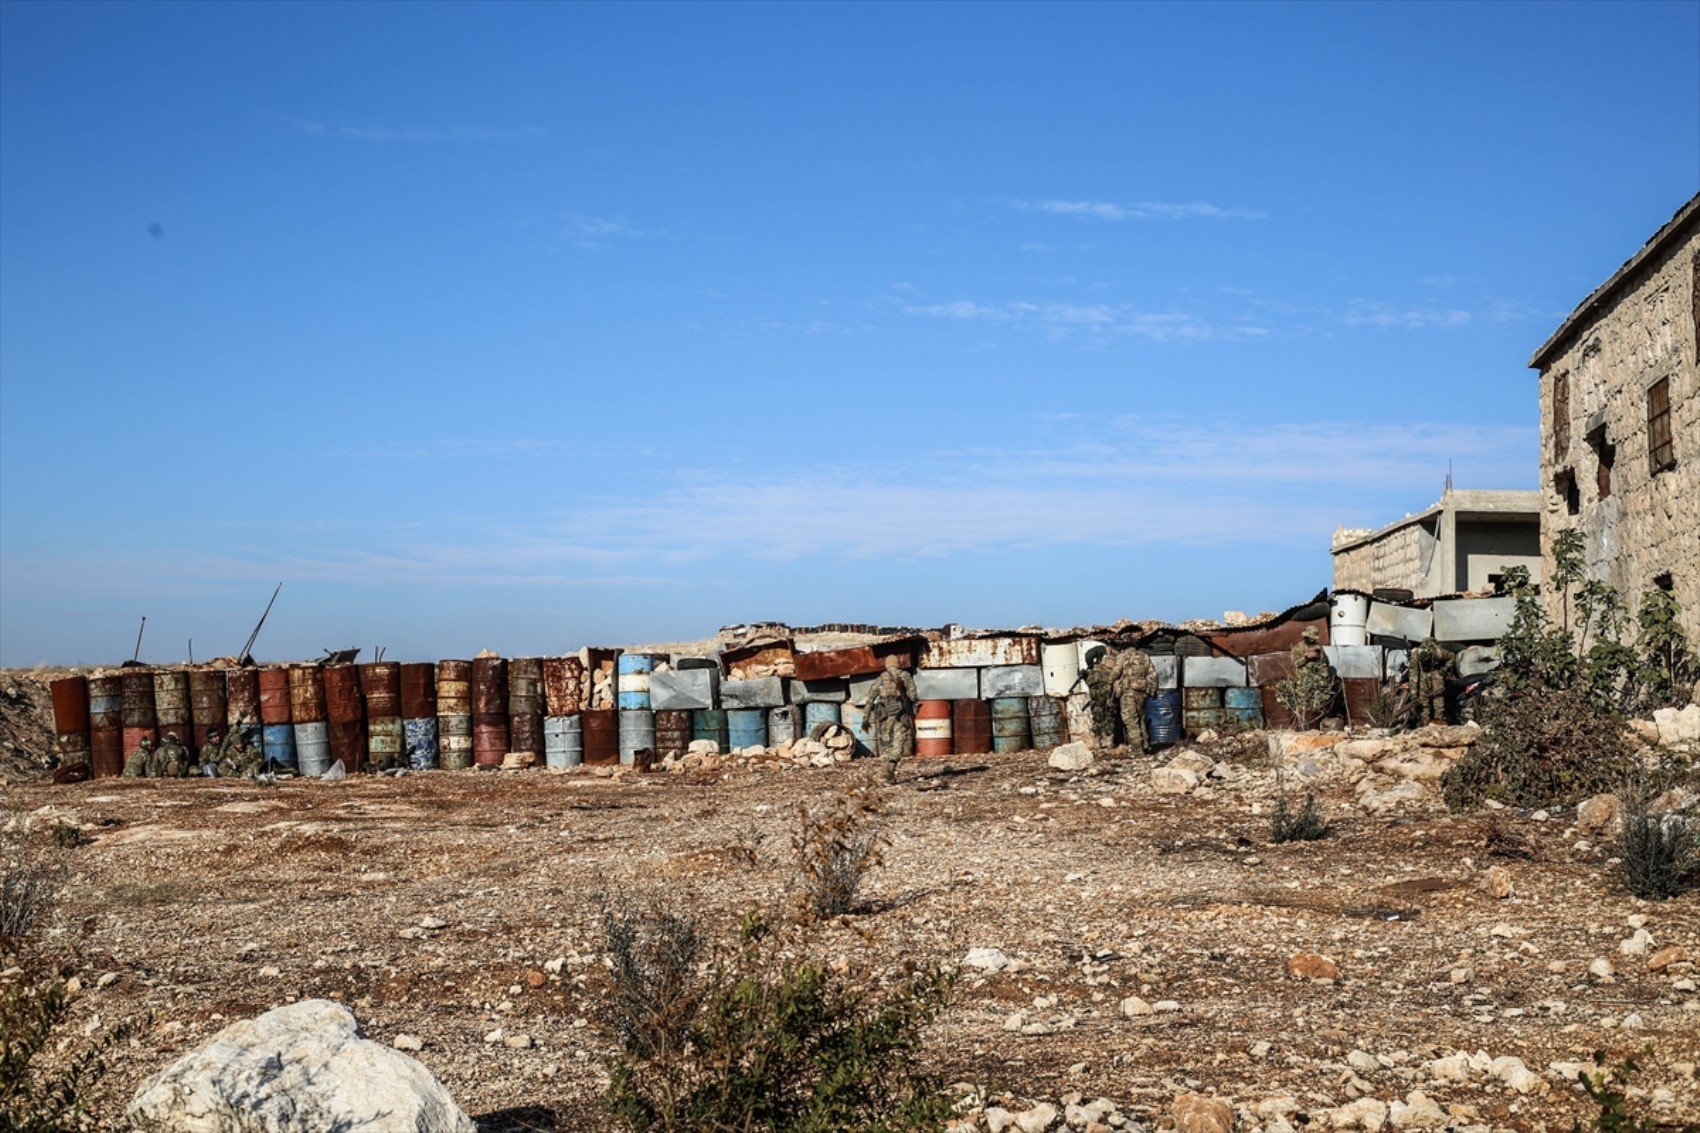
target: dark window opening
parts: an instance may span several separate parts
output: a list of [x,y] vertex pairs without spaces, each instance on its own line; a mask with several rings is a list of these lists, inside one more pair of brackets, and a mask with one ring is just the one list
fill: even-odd
[[1655,475],[1674,468],[1677,464],[1672,428],[1668,378],[1662,378],[1649,387],[1647,393],[1647,409],[1650,475]]
[[1552,391],[1551,438],[1554,461],[1567,457],[1570,428],[1570,382],[1568,372],[1561,372],[1554,377]]
[[1567,513],[1573,516],[1580,513],[1580,498],[1579,489],[1573,469],[1566,468],[1554,475],[1554,489],[1564,500]]
[[1660,590],[1670,594],[1674,589],[1674,578],[1672,572],[1663,572],[1653,577],[1653,585]]
[[1612,469],[1615,458],[1615,446],[1609,441],[1605,425],[1601,425],[1589,434],[1587,440],[1596,457],[1596,486],[1598,499],[1604,500],[1610,497],[1612,488],[1611,477]]

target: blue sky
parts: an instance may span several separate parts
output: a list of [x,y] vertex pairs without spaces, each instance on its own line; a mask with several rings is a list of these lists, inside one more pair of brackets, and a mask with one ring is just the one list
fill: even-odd
[[356,643],[415,658],[697,637],[742,619],[1052,625],[1283,607],[1328,584],[1331,529],[1384,523],[1434,501],[1451,460],[1461,487],[1534,486],[1535,346],[1700,185],[1700,4],[589,5],[0,4],[0,663],[109,662],[127,657],[138,617],[150,618],[144,657],[164,661],[238,648],[276,581],[286,584],[256,653],[283,658]]

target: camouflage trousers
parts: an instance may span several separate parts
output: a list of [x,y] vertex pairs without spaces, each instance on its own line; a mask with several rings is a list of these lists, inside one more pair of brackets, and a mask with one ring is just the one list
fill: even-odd
[[1123,693],[1118,700],[1119,711],[1128,745],[1138,742],[1142,751],[1149,751],[1151,747],[1144,708],[1147,697],[1143,692]]
[[874,720],[871,725],[876,755],[893,767],[903,758],[913,757],[915,748],[915,729],[913,716],[895,715]]

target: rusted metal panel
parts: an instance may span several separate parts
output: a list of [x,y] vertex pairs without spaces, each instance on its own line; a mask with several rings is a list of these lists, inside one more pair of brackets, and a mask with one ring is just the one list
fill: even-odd
[[896,657],[904,668],[914,668],[920,639],[910,638],[833,650],[814,652],[799,652],[795,659],[796,677],[810,681],[875,674],[885,668],[886,657]]
[[322,671],[315,666],[293,666],[288,670],[291,716],[294,723],[314,723],[328,720]]
[[1347,721],[1351,726],[1365,726],[1371,723],[1371,710],[1381,691],[1381,681],[1370,678],[1346,678],[1342,680]]
[[[326,715],[328,722],[334,725],[360,724],[366,717],[358,670],[354,665],[327,666],[322,671],[322,680],[325,692]],[[336,751],[336,733],[332,731],[333,756],[341,758],[343,753]]]
[[560,717],[577,715],[583,708],[583,691],[584,667],[577,657],[550,657],[543,659],[541,670],[546,715]]
[[784,681],[777,676],[758,679],[723,681],[720,686],[720,706],[730,709],[762,709],[779,707],[785,704]]
[[721,650],[719,656],[720,666],[727,677],[734,680],[755,679],[774,676],[787,677],[795,674],[796,649],[792,640],[788,638],[750,643]]
[[1300,642],[1304,629],[1314,626],[1319,630],[1321,642],[1326,643],[1330,640],[1326,612],[1321,617],[1310,619],[1295,618],[1279,623],[1236,631],[1209,631],[1201,635],[1216,653],[1243,658],[1272,653],[1288,648]]
[[400,667],[400,692],[403,718],[410,720],[420,720],[437,715],[435,686],[436,667],[433,663],[403,663]]
[[258,675],[260,722],[264,725],[278,725],[292,723],[289,687],[289,671],[284,668],[261,669]]
[[72,676],[53,681],[50,686],[50,693],[57,733],[88,733],[90,726],[90,711],[89,682],[85,676]]
[[1279,681],[1291,678],[1295,674],[1291,654],[1285,651],[1252,656],[1248,660],[1248,670],[1252,684],[1258,687],[1270,687]]
[[1280,702],[1273,684],[1263,686],[1259,689],[1266,726],[1272,729],[1289,729],[1295,726],[1295,722],[1290,712]]
[[1036,635],[1013,635],[1006,635],[945,639],[925,642],[920,652],[919,663],[922,668],[998,667],[1039,665],[1041,659],[1040,638]]

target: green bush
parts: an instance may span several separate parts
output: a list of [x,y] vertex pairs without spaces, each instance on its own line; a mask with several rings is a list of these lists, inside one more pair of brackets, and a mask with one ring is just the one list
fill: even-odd
[[1299,841],[1314,841],[1324,839],[1332,832],[1332,828],[1322,816],[1317,807],[1314,792],[1307,793],[1302,807],[1295,813],[1290,810],[1284,791],[1278,799],[1273,818],[1271,840],[1276,843]]
[[1462,811],[1489,800],[1516,807],[1570,806],[1592,795],[1614,791],[1636,772],[1620,719],[1598,707],[1583,688],[1574,688],[1516,692],[1484,703],[1480,709],[1485,729],[1467,755],[1447,770],[1441,781],[1442,794],[1449,808]]
[[1632,792],[1626,804],[1617,850],[1623,882],[1633,895],[1652,900],[1663,900],[1679,895],[1692,885],[1700,868],[1700,839],[1690,821],[1680,816],[1655,814],[1648,811],[1644,792]]
[[893,1133],[936,1129],[948,1119],[951,1106],[938,1077],[922,1069],[917,1060],[923,1031],[947,1003],[948,978],[936,968],[919,970],[885,993],[850,986],[817,962],[789,958],[772,942],[764,922],[748,916],[737,950],[710,969],[666,1015],[682,1020],[681,1041],[653,1047],[647,1056],[626,1047],[611,1065],[606,1103],[618,1126],[637,1133]]

